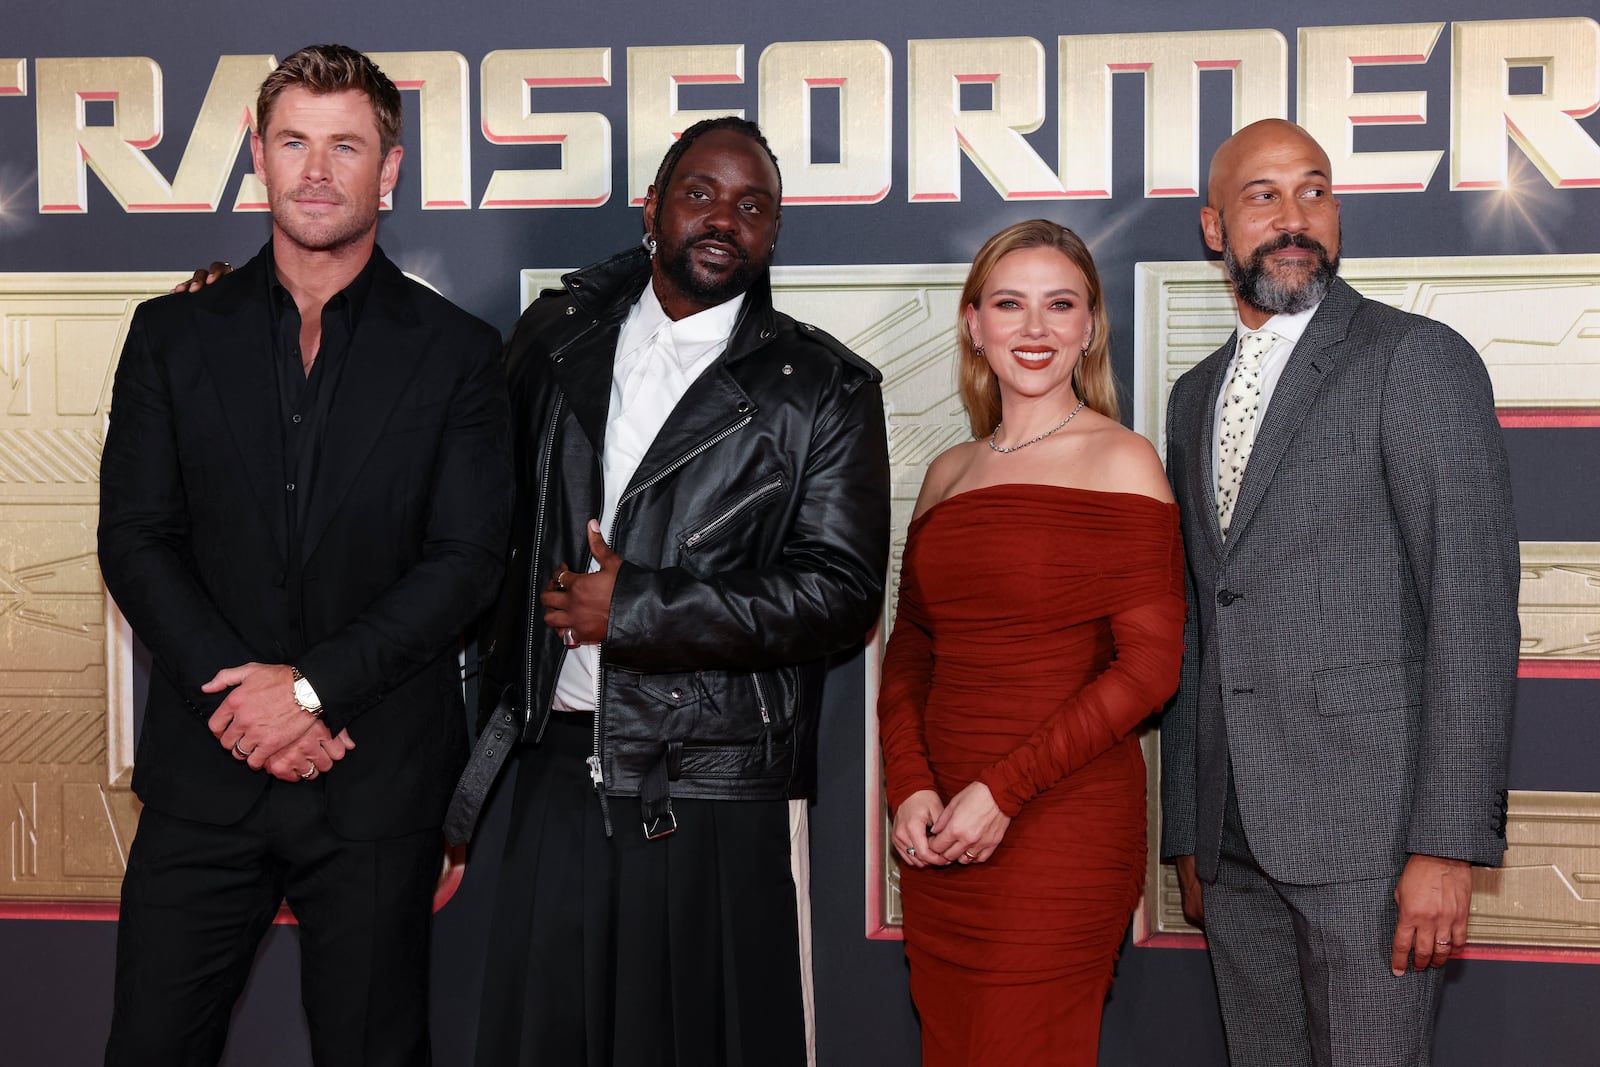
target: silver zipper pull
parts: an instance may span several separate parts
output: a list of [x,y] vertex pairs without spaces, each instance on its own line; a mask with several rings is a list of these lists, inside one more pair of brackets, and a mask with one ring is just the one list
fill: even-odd
[[591,779],[596,789],[599,789],[603,784],[603,775],[600,766],[599,758],[593,754],[586,758],[586,764],[588,765]]

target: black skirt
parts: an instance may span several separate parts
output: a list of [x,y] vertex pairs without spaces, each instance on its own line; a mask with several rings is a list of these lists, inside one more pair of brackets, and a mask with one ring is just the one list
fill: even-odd
[[637,797],[609,797],[613,836],[607,839],[586,763],[591,747],[592,716],[557,711],[540,744],[520,751],[514,805],[496,894],[477,1049],[479,1067],[806,1067],[806,1050],[795,889],[790,866],[788,804],[783,801],[711,801],[674,798],[677,832],[652,842],[644,837]]

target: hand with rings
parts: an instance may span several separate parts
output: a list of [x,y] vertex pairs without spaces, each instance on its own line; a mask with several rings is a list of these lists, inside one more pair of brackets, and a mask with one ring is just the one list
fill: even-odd
[[936,790],[924,789],[913,793],[900,803],[894,814],[894,825],[891,839],[893,847],[903,866],[915,868],[930,866],[943,866],[948,864],[928,835],[929,826],[942,815],[943,803]]
[[964,865],[985,862],[1000,844],[1011,820],[999,807],[987,786],[982,781],[973,781],[953,796],[931,828],[929,834],[930,841],[937,840],[935,850],[944,860]]
[[590,519],[587,528],[588,548],[594,570],[575,570],[564,561],[557,563],[551,577],[542,588],[538,599],[544,610],[543,620],[568,650],[605,641],[609,627],[611,604],[618,574],[624,560],[606,544],[597,520]]

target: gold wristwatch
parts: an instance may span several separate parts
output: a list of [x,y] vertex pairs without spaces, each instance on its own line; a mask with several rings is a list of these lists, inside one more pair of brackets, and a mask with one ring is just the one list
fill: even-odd
[[323,710],[321,701],[311,684],[297,667],[291,666],[294,699],[305,712],[314,717],[319,717]]

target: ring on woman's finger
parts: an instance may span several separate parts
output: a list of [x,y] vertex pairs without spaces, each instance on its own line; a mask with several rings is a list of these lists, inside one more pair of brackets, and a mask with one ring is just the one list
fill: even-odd
[[1444,940],[1436,940],[1434,943],[1436,947],[1446,948],[1450,947],[1452,943],[1449,939]]
[[963,854],[970,860],[977,860],[979,855],[968,848]]
[[904,851],[909,858],[915,858],[916,854],[916,849],[913,847],[906,847]]

